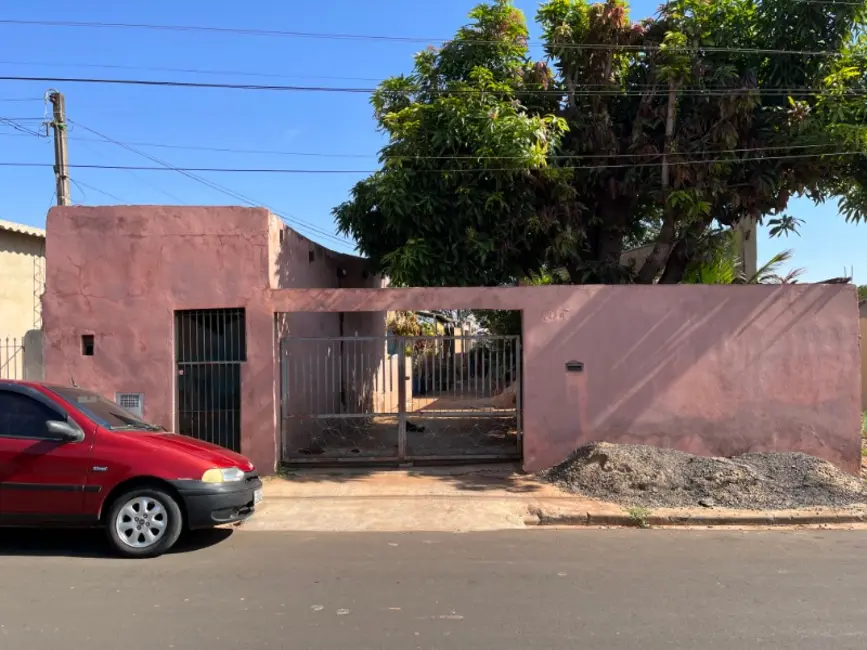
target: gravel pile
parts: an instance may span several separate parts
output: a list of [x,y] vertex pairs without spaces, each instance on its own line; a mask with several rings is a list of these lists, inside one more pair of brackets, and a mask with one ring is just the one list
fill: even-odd
[[844,506],[867,502],[867,487],[861,479],[845,473],[823,460],[800,453],[751,453],[731,458],[706,458],[668,449],[647,446],[594,443],[580,448],[561,464],[542,473],[543,478],[573,492],[629,506],[658,507],[720,507],[746,509],[792,509],[813,506]]

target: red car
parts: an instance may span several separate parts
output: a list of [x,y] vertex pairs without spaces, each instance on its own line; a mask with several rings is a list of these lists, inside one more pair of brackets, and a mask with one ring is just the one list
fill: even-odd
[[244,520],[252,515],[262,496],[262,483],[252,463],[243,456],[219,446],[165,431],[162,427],[149,424],[100,395],[80,388],[0,380],[0,526],[104,526],[115,550],[125,556],[141,558],[159,556],[174,545],[183,530],[201,529]]

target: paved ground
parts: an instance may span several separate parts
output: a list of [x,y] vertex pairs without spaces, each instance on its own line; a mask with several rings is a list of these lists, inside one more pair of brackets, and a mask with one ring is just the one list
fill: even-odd
[[339,534],[220,532],[191,539],[198,546],[153,561],[137,562],[103,558],[101,538],[88,533],[61,544],[56,535],[3,531],[0,540],[0,648],[113,650],[332,649],[452,649],[603,648],[607,650],[858,649],[867,647],[865,600],[867,533],[838,531],[766,532],[597,530],[537,530],[458,534],[428,533],[349,533]]
[[[637,523],[626,507],[577,495],[519,471],[515,465],[490,465],[477,467],[417,468],[404,470],[348,469],[323,469],[288,472],[281,477],[270,477],[265,480],[265,498],[254,517],[243,526],[248,531],[357,532],[435,531],[446,532],[492,531],[524,528],[541,523],[548,525],[578,524],[631,526]],[[867,511],[864,507],[839,509],[813,508],[796,511],[759,511],[696,508],[656,509],[642,513],[645,522],[654,526],[677,524],[701,525],[718,524],[753,525],[826,523],[847,524],[867,521]]]
[[359,531],[406,531],[421,530],[450,532],[483,531],[523,528],[533,506],[542,498],[564,498],[581,506],[592,503],[532,477],[519,473],[513,465],[446,468],[416,468],[409,470],[348,469],[295,471],[265,480],[265,499],[252,519],[244,524],[245,530],[354,532]]

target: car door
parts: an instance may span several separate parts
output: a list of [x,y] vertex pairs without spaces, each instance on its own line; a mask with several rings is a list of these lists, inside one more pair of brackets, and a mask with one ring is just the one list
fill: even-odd
[[23,386],[0,386],[0,515],[5,521],[32,523],[55,521],[74,523],[83,516],[83,506],[94,431],[85,431],[84,440],[73,442],[56,440],[47,430],[47,422],[52,420],[71,421],[63,408],[36,390]]

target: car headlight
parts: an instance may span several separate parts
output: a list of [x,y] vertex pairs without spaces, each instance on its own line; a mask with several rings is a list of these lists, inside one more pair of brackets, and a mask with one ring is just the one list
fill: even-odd
[[207,470],[203,475],[201,481],[207,483],[213,483],[236,482],[244,479],[244,472],[240,469],[236,467],[230,468],[216,468]]

